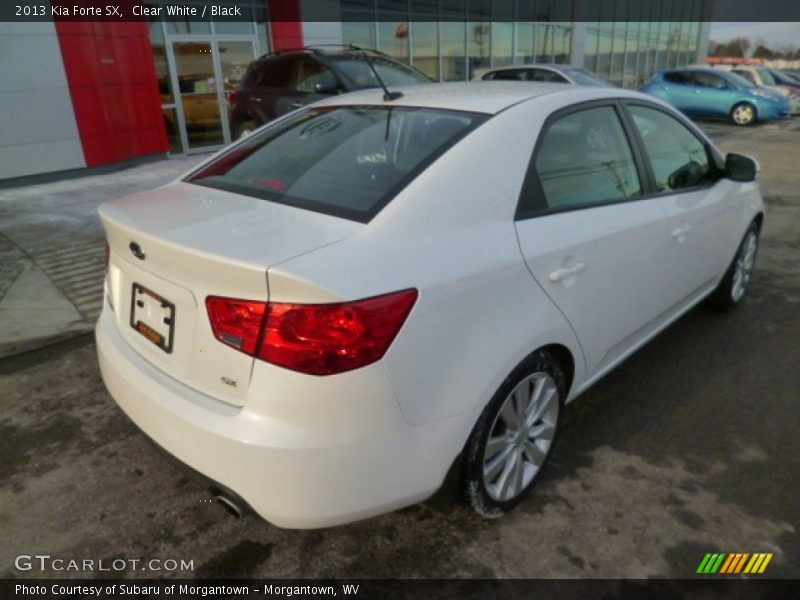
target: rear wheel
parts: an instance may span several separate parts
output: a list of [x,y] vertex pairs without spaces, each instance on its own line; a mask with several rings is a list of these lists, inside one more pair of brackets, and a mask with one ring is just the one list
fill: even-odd
[[731,121],[736,125],[745,126],[752,124],[756,119],[756,110],[754,106],[747,102],[741,102],[734,106],[731,111],[730,116]]
[[488,518],[497,518],[522,501],[530,491],[549,457],[556,438],[566,387],[565,374],[558,362],[550,354],[539,350],[514,370],[499,388],[481,415],[467,443],[463,480],[465,495],[476,512]]
[[752,223],[748,229],[739,247],[732,263],[718,286],[709,298],[709,303],[714,307],[725,310],[730,309],[740,304],[744,299],[748,290],[755,264],[759,240],[759,229],[757,223]]

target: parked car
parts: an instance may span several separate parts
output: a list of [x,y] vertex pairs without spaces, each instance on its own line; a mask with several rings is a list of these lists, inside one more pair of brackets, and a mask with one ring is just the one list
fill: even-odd
[[334,50],[310,47],[296,50],[281,51],[263,56],[251,63],[236,93],[229,95],[231,107],[231,130],[237,139],[247,135],[260,126],[290,111],[330,96],[356,90],[379,87],[380,83],[373,72],[373,68],[387,85],[396,86],[431,82],[430,78],[412,67],[374,50],[365,50],[349,47]]
[[540,82],[563,83],[594,86],[611,86],[611,84],[598,76],[582,68],[559,64],[533,64],[529,65],[514,65],[491,68],[479,69],[475,71],[473,79],[478,80],[506,80]]
[[791,108],[790,111],[792,115],[800,114],[800,80],[794,78],[790,75],[778,70],[768,69],[769,74],[772,76],[777,85],[786,90],[788,94]]
[[800,96],[798,96],[797,89],[794,85],[786,85],[777,81],[770,69],[761,66],[747,65],[717,65],[715,68],[726,70],[746,79],[751,83],[757,86],[773,90],[782,94],[788,98],[790,103],[790,114],[800,114]]
[[301,528],[328,526],[364,518],[425,500],[442,486],[456,481],[479,514],[496,517],[523,500],[551,455],[565,406],[702,299],[728,309],[743,302],[753,273],[763,213],[754,160],[735,154],[724,156],[698,128],[664,102],[636,92],[614,88],[487,82],[406,87],[398,99],[386,101],[382,91],[368,90],[328,99],[279,119],[219,153],[168,186],[104,204],[99,210],[109,246],[104,307],[96,328],[100,369],[108,390],[125,413],[155,442],[214,482],[211,487],[234,513],[248,506],[277,526]]
[[661,99],[688,115],[696,117],[715,118],[726,118],[738,125],[749,125],[757,121],[764,121],[788,117],[790,113],[789,100],[779,92],[756,86],[742,77],[728,71],[708,68],[680,68],[658,72],[641,91]]

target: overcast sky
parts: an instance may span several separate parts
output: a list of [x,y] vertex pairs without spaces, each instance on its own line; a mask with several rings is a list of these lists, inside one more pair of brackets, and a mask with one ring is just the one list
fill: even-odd
[[739,37],[747,37],[753,45],[760,37],[767,42],[769,46],[776,47],[783,45],[800,46],[800,22],[713,22],[711,28],[710,39],[717,42],[724,42]]

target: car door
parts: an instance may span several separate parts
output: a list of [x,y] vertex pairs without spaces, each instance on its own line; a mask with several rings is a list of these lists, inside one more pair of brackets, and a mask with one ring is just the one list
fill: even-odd
[[697,97],[696,106],[693,112],[699,116],[706,116],[727,117],[733,102],[734,91],[731,85],[718,74],[700,71],[696,71],[693,76],[696,86],[695,93]]
[[281,116],[280,108],[287,103],[286,99],[291,89],[293,72],[294,58],[289,56],[280,56],[266,62],[254,79],[253,89],[249,91],[248,105],[250,109],[250,114],[256,117],[260,125]]
[[571,324],[580,341],[590,378],[602,374],[653,331],[662,312],[668,238],[666,215],[658,200],[646,198],[644,167],[638,155],[634,153],[616,100],[582,103],[555,113],[546,122],[539,136],[520,200],[516,224],[521,249],[530,272]]
[[695,89],[693,78],[691,72],[685,71],[672,71],[663,73],[663,97],[673,106],[679,110],[689,113],[693,113],[693,108],[696,101],[694,93]]
[[636,133],[640,136],[649,177],[659,203],[667,214],[669,223],[668,271],[666,275],[665,297],[674,308],[691,302],[714,286],[730,260],[731,237],[739,234],[740,206],[728,197],[731,192],[730,182],[721,179],[712,151],[703,138],[688,124],[662,107],[639,101],[625,101]]

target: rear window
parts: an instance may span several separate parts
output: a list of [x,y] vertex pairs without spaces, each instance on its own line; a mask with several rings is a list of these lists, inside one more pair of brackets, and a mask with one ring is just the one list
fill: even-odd
[[376,214],[406,185],[441,154],[488,117],[482,114],[423,108],[384,106],[338,106],[310,108],[252,136],[187,179],[193,183],[367,223]]

